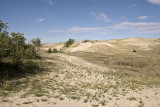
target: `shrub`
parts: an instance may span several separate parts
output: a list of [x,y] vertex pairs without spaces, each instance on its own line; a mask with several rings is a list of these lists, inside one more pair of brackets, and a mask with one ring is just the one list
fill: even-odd
[[134,52],[136,52],[135,48],[133,51]]
[[89,40],[84,40],[83,43],[89,42]]
[[70,39],[65,43],[65,47],[68,47],[74,43],[74,39]]
[[53,49],[53,53],[57,53],[59,51],[57,49]]
[[48,53],[52,53],[52,49],[50,47],[47,52]]
[[39,56],[38,53],[40,51],[41,43],[40,38],[35,38],[37,39],[32,39],[31,42],[33,46],[35,53],[34,53],[36,57]]
[[25,56],[26,50],[25,52],[26,48],[26,43],[25,45],[26,37],[25,39],[22,33],[16,33],[12,32],[11,34],[12,38],[11,37],[12,42],[12,46],[10,47],[11,49],[10,55],[12,59],[13,63],[17,64],[18,66],[22,61],[24,58],[25,60]]

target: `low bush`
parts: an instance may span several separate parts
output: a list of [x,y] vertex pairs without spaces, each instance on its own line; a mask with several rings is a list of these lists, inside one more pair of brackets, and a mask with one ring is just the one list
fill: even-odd
[[58,50],[54,48],[53,51],[50,47],[47,52],[48,53],[58,53]]
[[58,53],[58,50],[57,49],[53,49],[53,53]]
[[48,53],[52,53],[52,49],[50,47],[47,52]]
[[134,52],[136,52],[135,48],[133,51]]
[[84,40],[83,43],[89,42],[91,40]]
[[65,47],[69,47],[74,43],[74,39],[70,39],[65,43]]

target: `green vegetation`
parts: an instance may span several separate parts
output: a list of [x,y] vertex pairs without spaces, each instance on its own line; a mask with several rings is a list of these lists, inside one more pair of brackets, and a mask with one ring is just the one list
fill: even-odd
[[130,101],[136,101],[136,98],[135,97],[126,98]]
[[50,47],[47,52],[48,53],[58,53],[58,50],[54,48],[53,51]]
[[134,52],[136,52],[135,48],[133,51]]
[[99,103],[103,106],[105,106],[106,101],[104,100]]
[[35,70],[39,67],[31,60],[38,58],[40,58],[39,53],[38,55],[41,44],[41,42],[39,38],[31,40],[29,43],[26,43],[26,38],[23,36],[24,34],[17,32],[19,33],[12,32],[9,36],[9,32],[6,31],[7,27],[7,23],[4,23],[4,22],[0,20],[0,81],[4,80],[0,83],[3,83],[5,79],[6,80],[14,77],[17,77],[23,74],[30,73],[35,73]]
[[62,97],[58,98],[61,100],[64,100],[64,98]]
[[140,98],[139,105],[140,103],[139,107],[144,107],[144,104],[142,100]]
[[50,47],[47,52],[48,53],[52,53],[52,49]]
[[83,43],[89,42],[91,40],[84,40]]
[[25,102],[22,104],[27,104],[34,103],[30,101],[29,102]]
[[57,49],[53,49],[53,53],[58,53],[58,50]]
[[74,39],[70,39],[65,43],[65,47],[69,47],[74,43]]

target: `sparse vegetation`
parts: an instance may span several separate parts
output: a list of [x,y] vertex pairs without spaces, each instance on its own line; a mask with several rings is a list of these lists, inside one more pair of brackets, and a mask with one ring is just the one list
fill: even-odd
[[103,106],[105,106],[106,101],[104,100],[99,103]]
[[144,104],[142,100],[140,98],[139,105],[140,103],[139,107],[144,107]]
[[29,102],[25,102],[22,104],[27,104],[34,103],[30,101]]
[[133,52],[137,52],[134,48]]
[[50,53],[52,53],[53,52],[51,48],[49,48],[47,52]]
[[53,49],[53,53],[58,53],[58,50],[57,49]]
[[135,97],[126,98],[130,101],[136,101],[136,98]]
[[84,40],[83,43],[89,42],[91,40]]
[[64,98],[62,97],[58,98],[61,100],[64,100]]
[[58,50],[54,48],[53,51],[50,47],[47,51],[47,53],[58,53]]
[[89,101],[86,99],[85,98],[84,103],[87,103]]

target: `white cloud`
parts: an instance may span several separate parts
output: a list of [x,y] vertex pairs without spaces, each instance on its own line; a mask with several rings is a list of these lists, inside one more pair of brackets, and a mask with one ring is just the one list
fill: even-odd
[[147,16],[139,16],[138,19],[147,19],[149,17]]
[[148,0],[146,1],[152,4],[160,5],[160,0]]
[[53,0],[40,0],[48,4],[53,5]]
[[123,30],[127,33],[160,33],[160,22],[122,22],[111,26],[99,27],[72,27],[67,30],[67,32],[74,33],[94,33],[92,32],[107,34],[111,34],[117,31],[120,32],[118,31],[123,31]]
[[62,30],[51,30],[47,32],[53,33],[62,32]]
[[36,22],[40,23],[46,20],[44,19],[46,18],[39,18],[35,20],[37,21]]
[[160,22],[121,22],[121,23],[108,27],[114,30],[126,30],[131,31],[137,33],[160,33]]
[[102,20],[107,23],[110,22],[112,21],[108,18],[108,16],[102,12],[95,12],[97,13],[94,12],[89,13],[97,19],[95,20]]
[[72,28],[68,29],[68,32],[76,33],[87,32],[100,31],[105,29],[107,27],[70,27]]

